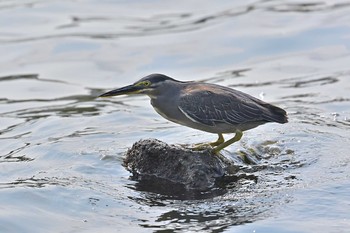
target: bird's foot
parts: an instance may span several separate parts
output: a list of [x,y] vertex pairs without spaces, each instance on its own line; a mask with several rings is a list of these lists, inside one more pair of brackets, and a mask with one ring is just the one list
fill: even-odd
[[210,149],[214,148],[208,143],[200,143],[196,144],[179,144],[181,147],[195,151],[201,151]]
[[194,144],[194,146],[190,149],[196,151],[200,151],[205,150],[212,149],[212,147],[210,143],[197,143],[199,144]]
[[214,147],[213,149],[212,147],[212,153],[218,155],[220,154],[220,151],[223,150],[218,147]]

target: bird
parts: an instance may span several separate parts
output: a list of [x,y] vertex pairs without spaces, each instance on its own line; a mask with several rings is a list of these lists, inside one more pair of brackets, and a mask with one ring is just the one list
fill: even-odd
[[[278,107],[263,101],[243,92],[228,87],[210,83],[191,81],[179,81],[163,74],[154,73],[142,78],[131,85],[126,86],[104,93],[98,97],[106,97],[135,94],[147,94],[150,98],[150,102],[156,112],[169,121],[185,126],[210,133],[218,134],[218,140],[208,144],[212,149],[214,153],[218,153],[223,149],[242,138],[243,132],[269,122],[274,122],[282,124],[287,123],[288,119],[286,111]],[[232,134],[236,134],[230,139],[225,141],[223,134]]]

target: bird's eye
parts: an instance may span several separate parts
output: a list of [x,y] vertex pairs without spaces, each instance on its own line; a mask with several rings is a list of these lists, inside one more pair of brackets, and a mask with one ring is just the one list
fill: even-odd
[[151,82],[149,81],[144,81],[144,86],[150,86],[151,84]]
[[136,84],[136,86],[142,86],[146,87],[151,85],[151,82],[147,80],[145,81],[143,81]]

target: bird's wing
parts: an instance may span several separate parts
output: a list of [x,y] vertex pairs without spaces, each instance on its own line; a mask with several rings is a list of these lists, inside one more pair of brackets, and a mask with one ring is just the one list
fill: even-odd
[[193,121],[207,125],[214,126],[218,123],[226,123],[234,125],[249,122],[254,122],[262,120],[262,110],[258,104],[255,101],[251,100],[249,96],[241,92],[235,92],[223,90],[219,92],[215,92],[204,90],[197,91],[191,91],[190,93],[186,93],[182,95],[179,101],[179,107],[180,111]]

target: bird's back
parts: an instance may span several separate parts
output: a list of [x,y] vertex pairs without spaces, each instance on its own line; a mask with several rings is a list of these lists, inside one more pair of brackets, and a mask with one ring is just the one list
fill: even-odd
[[[229,89],[231,93],[239,94],[241,100],[246,101],[248,101],[248,102],[251,107],[253,107],[261,109],[262,113],[261,115],[261,119],[266,121],[269,122],[274,122],[283,124],[288,122],[287,114],[285,110],[274,105],[267,103],[248,94],[233,89]],[[252,101],[250,103],[248,100]]]
[[280,108],[265,102],[247,94],[230,88],[213,84],[199,83],[188,83],[183,90],[180,101],[179,108],[190,118],[197,122],[214,127],[219,124],[231,125],[237,127],[241,127],[241,130],[246,130],[267,122],[285,123],[288,121],[286,111]]

